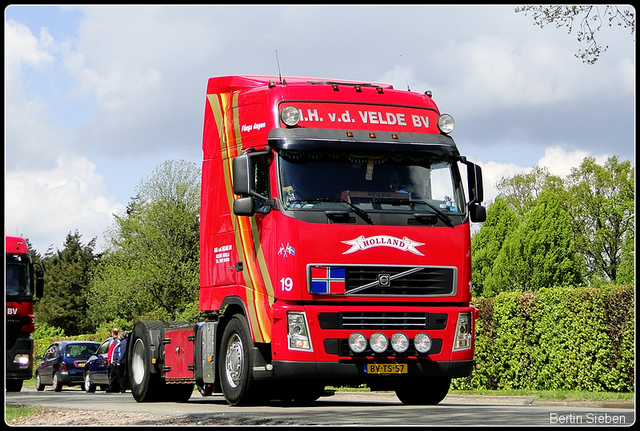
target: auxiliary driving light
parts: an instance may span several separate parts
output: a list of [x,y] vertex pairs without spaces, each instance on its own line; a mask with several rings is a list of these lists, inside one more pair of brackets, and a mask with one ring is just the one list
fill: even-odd
[[292,127],[298,124],[301,119],[301,115],[299,110],[293,106],[288,106],[283,108],[280,114],[281,121],[288,127]]
[[363,353],[365,351],[367,344],[367,340],[365,336],[361,333],[354,333],[349,336],[348,340],[348,344],[351,351],[357,354]]
[[408,350],[409,344],[409,340],[407,336],[403,333],[399,333],[392,334],[391,341],[391,346],[394,351],[398,353],[403,353]]
[[443,114],[439,116],[437,121],[437,125],[440,131],[445,134],[450,134],[454,130],[455,126],[455,122],[453,118],[450,114]]
[[414,346],[416,350],[420,353],[426,353],[430,351],[431,347],[431,339],[428,334],[424,333],[418,333],[414,338]]
[[389,343],[388,338],[382,333],[377,332],[371,335],[369,342],[371,349],[376,353],[382,353],[386,351],[388,347]]

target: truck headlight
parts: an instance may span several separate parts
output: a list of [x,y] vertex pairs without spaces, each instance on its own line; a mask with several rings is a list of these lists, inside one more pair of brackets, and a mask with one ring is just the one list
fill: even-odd
[[290,312],[287,313],[288,332],[289,348],[293,350],[298,350],[313,351],[307,323],[306,314],[303,312]]
[[455,351],[471,349],[472,333],[472,327],[471,312],[465,312],[463,313],[459,313],[457,322],[453,348],[454,352]]
[[30,355],[28,354],[18,354],[14,356],[13,363],[18,365],[21,369],[22,368],[28,367],[30,360]]

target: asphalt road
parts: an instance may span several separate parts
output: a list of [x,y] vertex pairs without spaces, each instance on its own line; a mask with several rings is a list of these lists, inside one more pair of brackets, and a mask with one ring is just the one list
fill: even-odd
[[339,392],[332,396],[322,398],[311,405],[303,407],[274,403],[266,406],[230,407],[221,396],[203,397],[196,391],[187,403],[160,402],[156,403],[137,403],[129,393],[124,394],[86,393],[78,388],[64,388],[62,392],[56,393],[48,386],[42,393],[28,387],[17,393],[5,393],[6,404],[34,405],[51,408],[90,410],[137,413],[144,412],[164,419],[156,424],[221,425],[232,424],[269,425],[327,425],[410,426],[414,425],[463,426],[538,426],[572,424],[583,425],[622,425],[629,426],[635,422],[635,409],[633,403],[610,404],[577,402],[573,403],[552,402],[542,403],[534,401],[532,397],[501,397],[449,395],[437,406],[416,407],[403,405],[392,393]]

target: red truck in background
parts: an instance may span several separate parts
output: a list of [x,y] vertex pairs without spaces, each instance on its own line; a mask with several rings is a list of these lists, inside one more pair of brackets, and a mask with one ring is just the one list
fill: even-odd
[[34,342],[30,334],[34,332],[35,326],[35,319],[33,313],[33,307],[34,297],[39,298],[43,296],[43,271],[40,265],[36,265],[31,261],[26,242],[22,237],[6,236],[6,266],[5,270],[6,286],[6,299],[5,342],[6,360],[5,364],[6,374],[6,391],[18,392],[22,389],[23,381],[32,378]]
[[[222,393],[229,404],[238,405],[274,399],[305,403],[320,398],[326,386],[367,385],[374,390],[393,390],[405,404],[437,404],[446,396],[452,378],[470,375],[473,365],[475,308],[471,306],[470,222],[485,221],[481,168],[461,156],[450,134],[454,125],[451,115],[440,113],[430,94],[395,90],[391,85],[320,79],[230,76],[209,79],[204,120],[200,231],[200,282],[199,307],[205,317],[197,324],[174,322],[137,322],[128,343],[128,371],[134,398],[140,402],[161,399],[187,401],[195,384],[203,395]],[[469,198],[465,198],[460,168],[466,166]]]

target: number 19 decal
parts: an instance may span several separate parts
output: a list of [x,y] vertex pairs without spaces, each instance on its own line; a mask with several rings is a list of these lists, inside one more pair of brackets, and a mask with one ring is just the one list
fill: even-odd
[[282,291],[290,292],[292,290],[293,286],[293,282],[292,278],[288,277],[287,277],[280,279],[281,287]]

